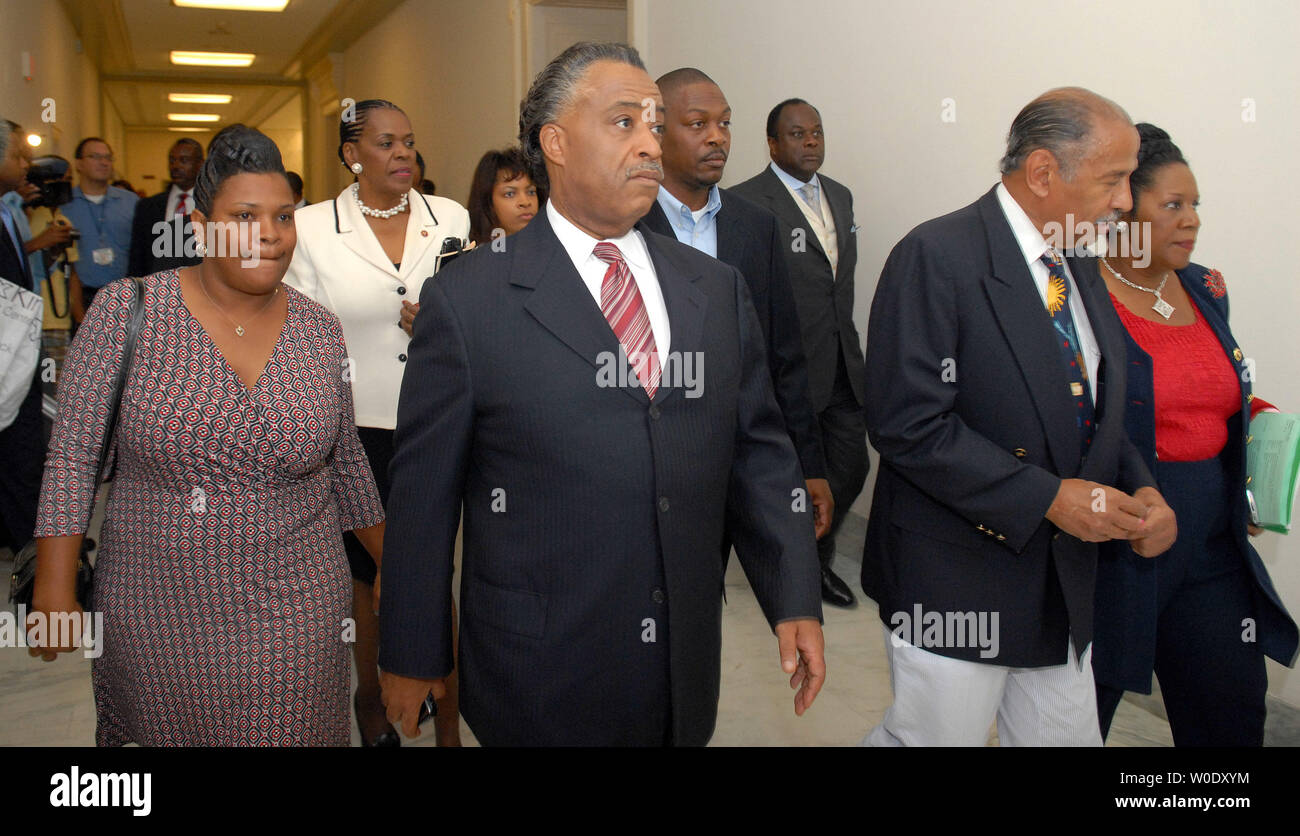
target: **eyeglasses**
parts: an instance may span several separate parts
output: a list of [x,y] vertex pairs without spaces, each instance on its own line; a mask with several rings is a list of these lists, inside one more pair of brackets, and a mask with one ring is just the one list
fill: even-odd
[[86,154],[82,156],[85,159],[89,159],[93,161],[101,161],[110,163],[114,162],[114,156],[111,154]]

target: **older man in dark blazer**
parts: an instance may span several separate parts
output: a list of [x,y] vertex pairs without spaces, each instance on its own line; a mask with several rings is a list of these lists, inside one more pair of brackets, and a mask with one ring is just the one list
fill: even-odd
[[778,404],[801,463],[810,501],[815,509],[817,537],[829,532],[834,506],[821,443],[821,434],[809,399],[807,371],[798,317],[783,250],[785,245],[776,218],[771,212],[718,187],[730,148],[731,109],[719,86],[699,69],[680,67],[655,81],[665,100],[665,121],[662,141],[664,176],[657,199],[641,223],[655,232],[673,237],[738,269],[746,281],[765,339],[769,370]]
[[763,354],[761,329],[738,271],[671,239],[632,228],[654,200],[662,177],[658,137],[662,102],[634,49],[617,44],[575,44],[542,70],[521,106],[521,141],[551,195],[547,209],[498,251],[480,247],[446,268],[423,289],[399,405],[382,573],[380,666],[389,718],[413,735],[419,706],[431,689],[437,697],[453,664],[451,609],[452,554],[463,509],[464,541],[459,664],[462,712],[480,742],[491,745],[703,745],[714,728],[720,676],[722,566],[718,556],[725,518],[733,519],[738,554],[778,640],[783,668],[799,686],[794,709],[802,714],[819,690],[824,672],[812,514],[794,501],[803,485],[799,464],[772,393]]
[[845,608],[857,603],[848,585],[832,571],[836,534],[865,483],[869,465],[864,418],[863,357],[860,338],[853,321],[854,286],[857,252],[851,193],[845,186],[820,173],[826,150],[820,113],[803,99],[789,99],[776,105],[767,118],[767,133],[771,164],[758,175],[734,187],[731,191],[773,212],[779,221],[804,343],[812,403],[820,433],[835,510],[829,534],[818,542],[824,602]]
[[1073,239],[1076,230],[1091,230],[1130,206],[1127,176],[1136,166],[1138,134],[1120,107],[1086,90],[1051,90],[1025,107],[1011,126],[1001,183],[970,206],[917,227],[896,246],[886,262],[873,303],[867,346],[867,424],[881,458],[864,553],[863,587],[879,604],[894,685],[894,703],[866,741],[878,745],[983,745],[995,715],[1003,745],[1100,745],[1090,660],[1098,541],[1127,538],[1137,553],[1153,557],[1172,545],[1177,525],[1142,458],[1124,431],[1125,349],[1123,332],[1092,259]]

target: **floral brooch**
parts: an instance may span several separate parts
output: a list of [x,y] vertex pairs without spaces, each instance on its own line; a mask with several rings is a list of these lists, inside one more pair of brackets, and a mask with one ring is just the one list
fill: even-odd
[[1210,270],[1204,277],[1204,282],[1205,286],[1215,298],[1223,298],[1226,294],[1226,286],[1224,278],[1219,270]]

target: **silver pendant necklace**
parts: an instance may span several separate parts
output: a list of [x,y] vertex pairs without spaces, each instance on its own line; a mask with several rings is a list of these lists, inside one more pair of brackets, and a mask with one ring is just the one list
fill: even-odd
[[1153,310],[1162,316],[1166,320],[1170,319],[1175,311],[1175,307],[1161,297],[1161,293],[1167,282],[1169,275],[1168,271],[1164,274],[1156,288],[1145,287],[1131,282],[1121,275],[1108,263],[1106,259],[1102,257],[1101,262],[1112,275],[1118,280],[1129,287],[1154,294],[1156,301],[1152,306]]
[[408,193],[403,193],[398,204],[390,209],[384,210],[379,210],[366,206],[360,198],[358,183],[353,183],[351,189],[355,200],[360,211],[365,215],[380,218],[390,218],[406,210],[408,205]]

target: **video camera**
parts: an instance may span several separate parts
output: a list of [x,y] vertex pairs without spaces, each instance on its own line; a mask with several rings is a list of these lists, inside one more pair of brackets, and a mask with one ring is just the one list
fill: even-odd
[[68,177],[71,165],[64,158],[50,154],[31,161],[26,180],[40,189],[40,196],[27,205],[34,208],[44,206],[53,209],[70,202],[72,185]]

